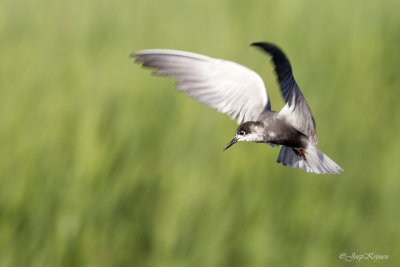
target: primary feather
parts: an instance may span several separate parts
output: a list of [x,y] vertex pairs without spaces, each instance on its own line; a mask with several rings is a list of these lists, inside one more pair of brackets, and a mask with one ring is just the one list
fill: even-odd
[[161,49],[150,49],[136,52],[130,55],[136,57],[136,61],[141,63],[146,67],[156,68],[155,74],[160,75],[173,77],[177,79],[177,90],[185,92],[189,96],[194,98],[198,101],[212,107],[218,111],[226,114],[231,118],[236,120],[238,124],[247,121],[257,120],[264,109],[270,109],[270,104],[267,92],[262,79],[257,73],[239,64],[226,60],[216,59],[206,56],[194,53],[175,50]]

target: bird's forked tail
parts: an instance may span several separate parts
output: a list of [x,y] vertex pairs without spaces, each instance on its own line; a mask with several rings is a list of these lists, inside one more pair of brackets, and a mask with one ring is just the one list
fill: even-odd
[[281,163],[285,166],[289,166],[293,168],[299,168],[311,173],[322,174],[338,174],[344,170],[327,156],[319,150],[313,145],[309,144],[306,149],[301,149],[301,151],[297,151],[290,147],[282,146],[279,154],[277,160],[278,163]]

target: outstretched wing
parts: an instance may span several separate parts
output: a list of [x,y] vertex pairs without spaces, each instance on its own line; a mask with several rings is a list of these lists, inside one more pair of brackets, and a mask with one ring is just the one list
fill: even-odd
[[316,145],[318,141],[316,130],[315,121],[312,115],[309,107],[293,76],[292,69],[289,61],[285,54],[276,46],[272,44],[259,42],[251,44],[261,48],[272,56],[272,59],[275,65],[275,70],[280,84],[281,92],[286,103],[283,109],[279,112],[278,116],[286,118],[288,122],[296,128],[296,129],[309,137],[312,143]]
[[177,90],[185,92],[189,96],[194,98],[198,101],[212,107],[220,112],[225,113],[233,119],[237,120],[239,124],[246,121],[257,120],[262,111],[266,109],[270,109],[270,104],[265,86],[261,77],[253,71],[243,66],[233,62],[209,57],[193,53],[175,50],[159,49],[152,49],[135,52],[130,55],[136,58],[136,62],[142,63],[146,67],[157,68],[154,74],[173,77],[177,79]]

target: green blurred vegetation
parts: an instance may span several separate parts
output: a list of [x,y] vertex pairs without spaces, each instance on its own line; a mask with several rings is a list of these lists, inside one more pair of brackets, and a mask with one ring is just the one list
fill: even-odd
[[[399,198],[400,194],[399,139],[400,2],[372,0],[344,1],[288,1],[187,1],[181,0],[159,1],[99,1],[1,0],[0,8],[0,266],[308,266],[400,266]],[[271,41],[281,46],[291,59],[296,78],[313,112],[318,126],[319,148],[346,169],[342,175],[317,176],[274,163],[279,151],[266,145],[242,143],[223,153],[222,149],[232,137],[236,128],[235,122],[173,90],[174,80],[155,77],[128,58],[130,52],[147,48],[168,48],[186,50],[235,61],[253,69],[262,75],[270,94],[273,109],[280,109],[283,104],[268,56],[247,45],[255,41]],[[388,261],[345,262],[338,257],[341,252],[349,254],[371,252],[391,255]]]

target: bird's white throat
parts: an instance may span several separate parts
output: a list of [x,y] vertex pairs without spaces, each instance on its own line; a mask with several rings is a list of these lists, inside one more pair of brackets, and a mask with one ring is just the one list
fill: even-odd
[[256,132],[254,132],[243,136],[239,136],[238,141],[257,142],[264,141],[264,135],[260,133]]

